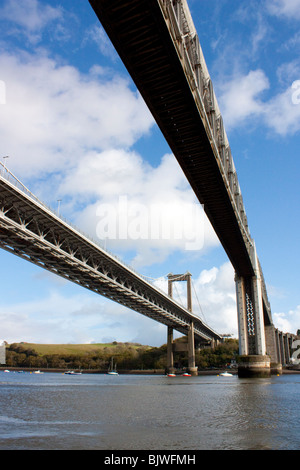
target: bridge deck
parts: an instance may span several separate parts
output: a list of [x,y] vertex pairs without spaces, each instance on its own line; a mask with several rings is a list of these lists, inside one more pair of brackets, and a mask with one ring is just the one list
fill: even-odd
[[89,0],[94,10],[148,106],[200,202],[204,205],[204,209],[236,272],[241,276],[254,276],[253,268],[237,215],[234,209],[231,197],[211,139],[206,113],[197,106],[187,75],[188,71],[184,69],[160,5],[159,0]]

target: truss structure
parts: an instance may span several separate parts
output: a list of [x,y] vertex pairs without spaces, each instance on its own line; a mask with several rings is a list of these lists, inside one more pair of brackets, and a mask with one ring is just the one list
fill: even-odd
[[205,342],[213,340],[221,340],[221,336],[216,333],[201,320],[157,288],[129,267],[88,238],[62,219],[43,204],[10,173],[6,170],[0,177],[0,247],[7,251],[92,291],[186,334],[189,330],[190,324],[194,322],[195,338],[198,342]]

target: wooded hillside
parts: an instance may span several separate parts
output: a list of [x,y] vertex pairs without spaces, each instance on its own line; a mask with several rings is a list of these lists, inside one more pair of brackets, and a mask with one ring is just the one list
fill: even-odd
[[[6,367],[33,368],[99,370],[103,371],[108,370],[112,357],[117,366],[117,370],[131,370],[166,369],[166,345],[159,347],[152,347],[134,343],[124,343],[115,342],[106,344],[97,344],[77,345],[71,344],[61,345],[53,344],[49,345],[45,344],[15,343],[6,346]],[[238,354],[238,341],[234,339],[227,339],[223,344],[214,349],[204,349],[196,352],[196,364],[199,369],[204,369],[216,367],[223,367],[230,363],[233,358]],[[178,352],[174,354],[175,366],[179,368],[185,368],[188,364],[187,352]]]

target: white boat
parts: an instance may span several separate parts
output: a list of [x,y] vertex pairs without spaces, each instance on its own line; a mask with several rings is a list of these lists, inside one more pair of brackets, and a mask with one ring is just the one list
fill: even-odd
[[222,372],[224,373],[220,373],[219,375],[225,377],[232,377],[233,375],[233,374],[226,372]]
[[70,375],[82,375],[82,373],[80,372],[70,371],[68,371],[63,374]]
[[111,361],[111,365],[109,370],[108,371],[108,375],[119,375],[116,369],[116,364],[114,369],[113,359],[112,357]]
[[9,373],[11,371],[7,370],[4,370],[4,373]]
[[45,372],[42,372],[39,370],[35,371],[34,370],[34,374],[42,374]]

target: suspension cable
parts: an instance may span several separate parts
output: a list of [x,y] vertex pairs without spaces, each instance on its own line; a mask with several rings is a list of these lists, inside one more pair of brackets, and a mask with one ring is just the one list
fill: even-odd
[[201,315],[205,323],[207,323],[206,319],[204,314],[200,303],[199,300],[194,284],[193,280],[192,283],[192,284],[195,295],[197,300]]

